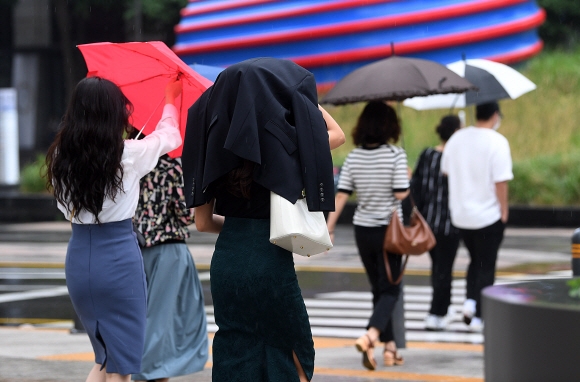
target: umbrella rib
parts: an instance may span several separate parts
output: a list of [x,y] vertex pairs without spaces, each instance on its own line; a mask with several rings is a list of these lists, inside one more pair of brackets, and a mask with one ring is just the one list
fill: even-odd
[[126,46],[123,46],[119,45],[117,46],[121,49],[124,49],[143,56],[156,61],[165,66],[171,69],[173,69],[172,65],[170,65],[159,59],[146,54],[142,52],[137,51]]
[[155,75],[132,82],[121,85],[118,86],[120,87],[124,87],[133,85],[139,83],[144,82],[157,77],[161,77],[165,75],[163,74],[157,74]]
[[414,65],[412,65],[412,67],[421,77],[427,85],[427,93],[431,93],[431,89],[429,89],[429,83],[427,79],[419,69]]
[[165,96],[163,96],[160,101],[157,105],[153,111],[150,115],[146,122],[145,122],[137,135],[134,139],[136,140],[141,134],[144,129],[151,119],[153,115],[159,107],[165,98]]

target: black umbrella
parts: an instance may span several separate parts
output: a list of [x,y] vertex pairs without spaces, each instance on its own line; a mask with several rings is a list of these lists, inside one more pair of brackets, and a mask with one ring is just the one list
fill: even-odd
[[338,105],[357,102],[393,100],[400,101],[412,97],[436,94],[459,93],[478,88],[467,80],[441,64],[429,60],[391,56],[391,57],[366,65],[350,73],[338,82],[323,98],[320,102]]

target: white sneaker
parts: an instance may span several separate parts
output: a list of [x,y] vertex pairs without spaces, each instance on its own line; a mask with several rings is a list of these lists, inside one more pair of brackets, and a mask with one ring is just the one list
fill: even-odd
[[447,316],[439,316],[431,314],[429,314],[425,319],[425,329],[429,331],[441,331],[445,329],[448,323],[448,319]]
[[473,317],[469,325],[469,329],[471,332],[480,333],[483,331],[483,327],[484,325],[482,320],[478,317]]
[[463,305],[463,321],[468,325],[470,324],[475,314],[476,310],[476,301],[472,299],[466,299],[466,300]]

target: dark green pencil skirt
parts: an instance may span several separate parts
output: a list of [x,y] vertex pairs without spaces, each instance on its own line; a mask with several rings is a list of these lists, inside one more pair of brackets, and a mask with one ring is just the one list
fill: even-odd
[[246,381],[299,381],[293,361],[292,350],[296,354],[309,380],[312,376],[314,367],[314,346],[308,316],[297,280],[291,253],[269,242],[270,221],[266,219],[248,219],[227,217],[216,244],[211,266],[211,287],[216,325],[219,329],[213,339],[213,361],[212,380],[221,382]]

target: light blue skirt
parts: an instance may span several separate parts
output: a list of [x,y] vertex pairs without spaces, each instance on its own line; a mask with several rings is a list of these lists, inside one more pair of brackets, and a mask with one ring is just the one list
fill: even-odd
[[141,358],[144,343],[146,312],[146,284],[141,253],[133,229],[131,218],[122,221],[99,224],[72,224],[72,234],[67,251],[65,265],[66,282],[74,308],[88,334],[95,353],[95,362],[102,365],[108,373],[116,373],[124,375],[140,372],[141,366]]
[[148,283],[148,307],[145,343],[141,372],[133,376],[133,380],[151,380],[186,375],[202,370],[208,358],[208,338],[203,293],[196,268],[186,243],[170,243],[142,249],[144,265]]

